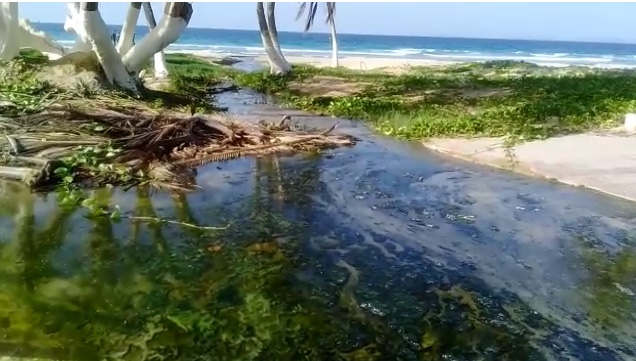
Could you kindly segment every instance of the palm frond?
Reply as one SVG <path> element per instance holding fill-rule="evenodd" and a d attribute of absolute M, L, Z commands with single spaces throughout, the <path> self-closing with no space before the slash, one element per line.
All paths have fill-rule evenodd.
<path fill-rule="evenodd" d="M 301 2 L 297 13 L 296 20 L 299 20 L 306 12 L 306 17 L 305 21 L 304 32 L 306 32 L 310 30 L 314 23 L 318 8 L 321 3 L 317 2 Z M 331 23 L 335 21 L 336 2 L 326 2 L 326 23 Z"/>
<path fill-rule="evenodd" d="M 296 19 L 299 20 L 306 11 L 307 15 L 305 22 L 304 31 L 305 32 L 309 31 L 313 25 L 318 8 L 319 3 L 315 2 L 303 2 L 300 6 Z"/>
<path fill-rule="evenodd" d="M 327 2 L 326 5 L 326 9 L 327 13 L 326 22 L 327 23 L 329 24 L 334 22 L 335 21 L 336 9 L 336 2 Z"/>

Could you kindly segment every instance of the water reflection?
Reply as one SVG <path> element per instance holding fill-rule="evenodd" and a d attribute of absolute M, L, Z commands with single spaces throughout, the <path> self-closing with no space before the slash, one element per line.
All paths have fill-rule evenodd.
<path fill-rule="evenodd" d="M 636 281 L 636 241 L 632 238 L 624 238 L 624 246 L 613 252 L 605 248 L 597 238 L 580 236 L 579 240 L 581 244 L 581 257 L 584 265 L 588 272 L 587 279 L 582 294 L 586 301 L 588 315 L 591 321 L 597 323 L 602 333 L 611 338 L 616 338 L 615 332 L 629 332 L 634 333 L 636 329 Z"/>
<path fill-rule="evenodd" d="M 583 286 L 571 289 L 585 302 L 561 313 L 536 306 L 551 297 L 533 293 L 540 300 L 532 304 L 523 297 L 524 287 L 501 287 L 485 272 L 494 264 L 486 257 L 477 257 L 508 240 L 508 248 L 499 248 L 497 257 L 544 254 L 527 244 L 524 232 L 510 233 L 515 227 L 494 222 L 489 212 L 501 217 L 493 208 L 514 200 L 494 201 L 482 198 L 459 173 L 433 169 L 427 178 L 404 176 L 396 162 L 388 173 L 387 165 L 336 154 L 329 158 L 318 156 L 240 160 L 200 171 L 201 177 L 224 175 L 221 181 L 200 179 L 217 185 L 195 194 L 155 194 L 142 187 L 124 196 L 116 189 L 95 190 L 93 196 L 102 207 L 121 206 L 124 218 L 119 224 L 107 217 L 88 217 L 84 210 L 57 207 L 54 195 L 41 198 L 4 183 L 0 203 L 1 246 L 0 251 L 0 353 L 13 356 L 67 360 L 551 360 L 622 360 L 633 352 L 628 346 L 633 333 L 635 253 L 628 240 L 608 252 L 603 238 L 580 237 L 567 273 Z M 549 200 L 535 201 L 526 194 L 523 205 L 547 208 L 553 207 Z M 225 230 L 209 231 L 191 225 L 229 225 Z M 527 260 L 524 276 L 536 276 L 531 260 Z M 471 218 L 475 204 L 484 207 L 478 218 Z M 523 279 L 516 274 L 499 276 L 509 282 Z M 498 230 L 485 238 L 485 231 L 496 226 Z M 528 221 L 528 214 L 510 215 Z M 166 217 L 181 223 L 159 222 Z M 558 279 L 548 285 L 568 284 Z"/>

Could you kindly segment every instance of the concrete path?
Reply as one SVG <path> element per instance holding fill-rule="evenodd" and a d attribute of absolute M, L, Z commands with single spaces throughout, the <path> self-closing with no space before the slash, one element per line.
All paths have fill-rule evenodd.
<path fill-rule="evenodd" d="M 636 201 L 636 137 L 618 133 L 609 133 L 605 134 L 587 134 L 571 135 L 530 142 L 515 146 L 512 151 L 512 157 L 502 145 L 502 138 L 454 139 L 436 139 L 424 141 L 423 144 L 428 148 L 473 162 L 509 169 L 522 173 L 551 178 L 563 183 L 578 186 L 582 186 L 623 198 Z"/>

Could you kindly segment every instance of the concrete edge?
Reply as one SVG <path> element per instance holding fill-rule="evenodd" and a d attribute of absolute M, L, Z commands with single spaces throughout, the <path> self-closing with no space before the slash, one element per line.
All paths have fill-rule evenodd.
<path fill-rule="evenodd" d="M 465 161 L 469 163 L 489 166 L 498 169 L 524 175 L 529 177 L 542 179 L 551 182 L 558 183 L 573 187 L 582 188 L 608 196 L 614 197 L 622 200 L 626 200 L 636 202 L 636 199 L 604 190 L 600 188 L 577 183 L 564 179 L 560 179 L 543 173 L 524 163 L 517 160 L 515 164 L 511 164 L 508 159 L 497 159 L 489 161 L 482 159 L 478 159 L 472 156 L 447 149 L 434 144 L 429 143 L 426 141 L 419 142 L 426 148 L 435 152 Z"/>

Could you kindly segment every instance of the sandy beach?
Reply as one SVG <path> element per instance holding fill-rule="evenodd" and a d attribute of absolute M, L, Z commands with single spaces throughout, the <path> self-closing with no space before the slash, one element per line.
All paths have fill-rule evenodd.
<path fill-rule="evenodd" d="M 451 64 L 458 62 L 432 60 L 428 59 L 414 59 L 394 57 L 339 57 L 339 66 L 351 69 L 362 70 L 366 70 L 382 68 L 407 68 L 413 66 L 434 66 Z M 286 56 L 286 59 L 293 64 L 306 64 L 318 67 L 331 67 L 331 57 L 303 56 Z M 267 58 L 264 56 L 259 56 L 255 59 L 260 63 L 267 63 Z"/>
<path fill-rule="evenodd" d="M 395 57 L 343 57 L 339 58 L 339 66 L 350 69 L 361 70 L 367 70 L 383 68 L 387 68 L 395 70 L 406 69 L 412 66 L 435 66 L 452 64 L 460 62 L 441 61 L 426 59 L 415 59 Z M 267 59 L 265 55 L 255 56 L 238 56 L 231 54 L 223 54 L 213 53 L 209 51 L 168 51 L 165 53 L 186 53 L 212 60 L 218 60 L 229 57 L 245 60 L 252 60 L 259 64 L 267 66 Z M 286 59 L 293 64 L 305 64 L 320 67 L 331 67 L 331 57 L 309 56 L 286 56 Z M 45 53 L 52 61 L 60 58 L 58 54 Z"/>
<path fill-rule="evenodd" d="M 354 56 L 352 57 L 344 56 L 339 58 L 339 66 L 351 69 L 362 70 L 378 69 L 379 68 L 405 69 L 412 66 L 433 66 L 446 65 L 461 62 L 451 61 L 444 61 L 425 59 L 418 59 L 395 57 L 372 57 Z M 200 51 L 167 51 L 167 53 L 186 53 L 201 57 L 217 60 L 227 57 L 231 57 L 247 61 L 251 60 L 266 66 L 268 63 L 266 55 L 248 56 L 243 56 L 232 54 L 224 54 L 214 53 L 204 50 Z M 291 64 L 305 64 L 320 67 L 331 67 L 331 57 L 302 55 L 304 56 L 292 56 L 286 55 L 285 57 Z"/>

